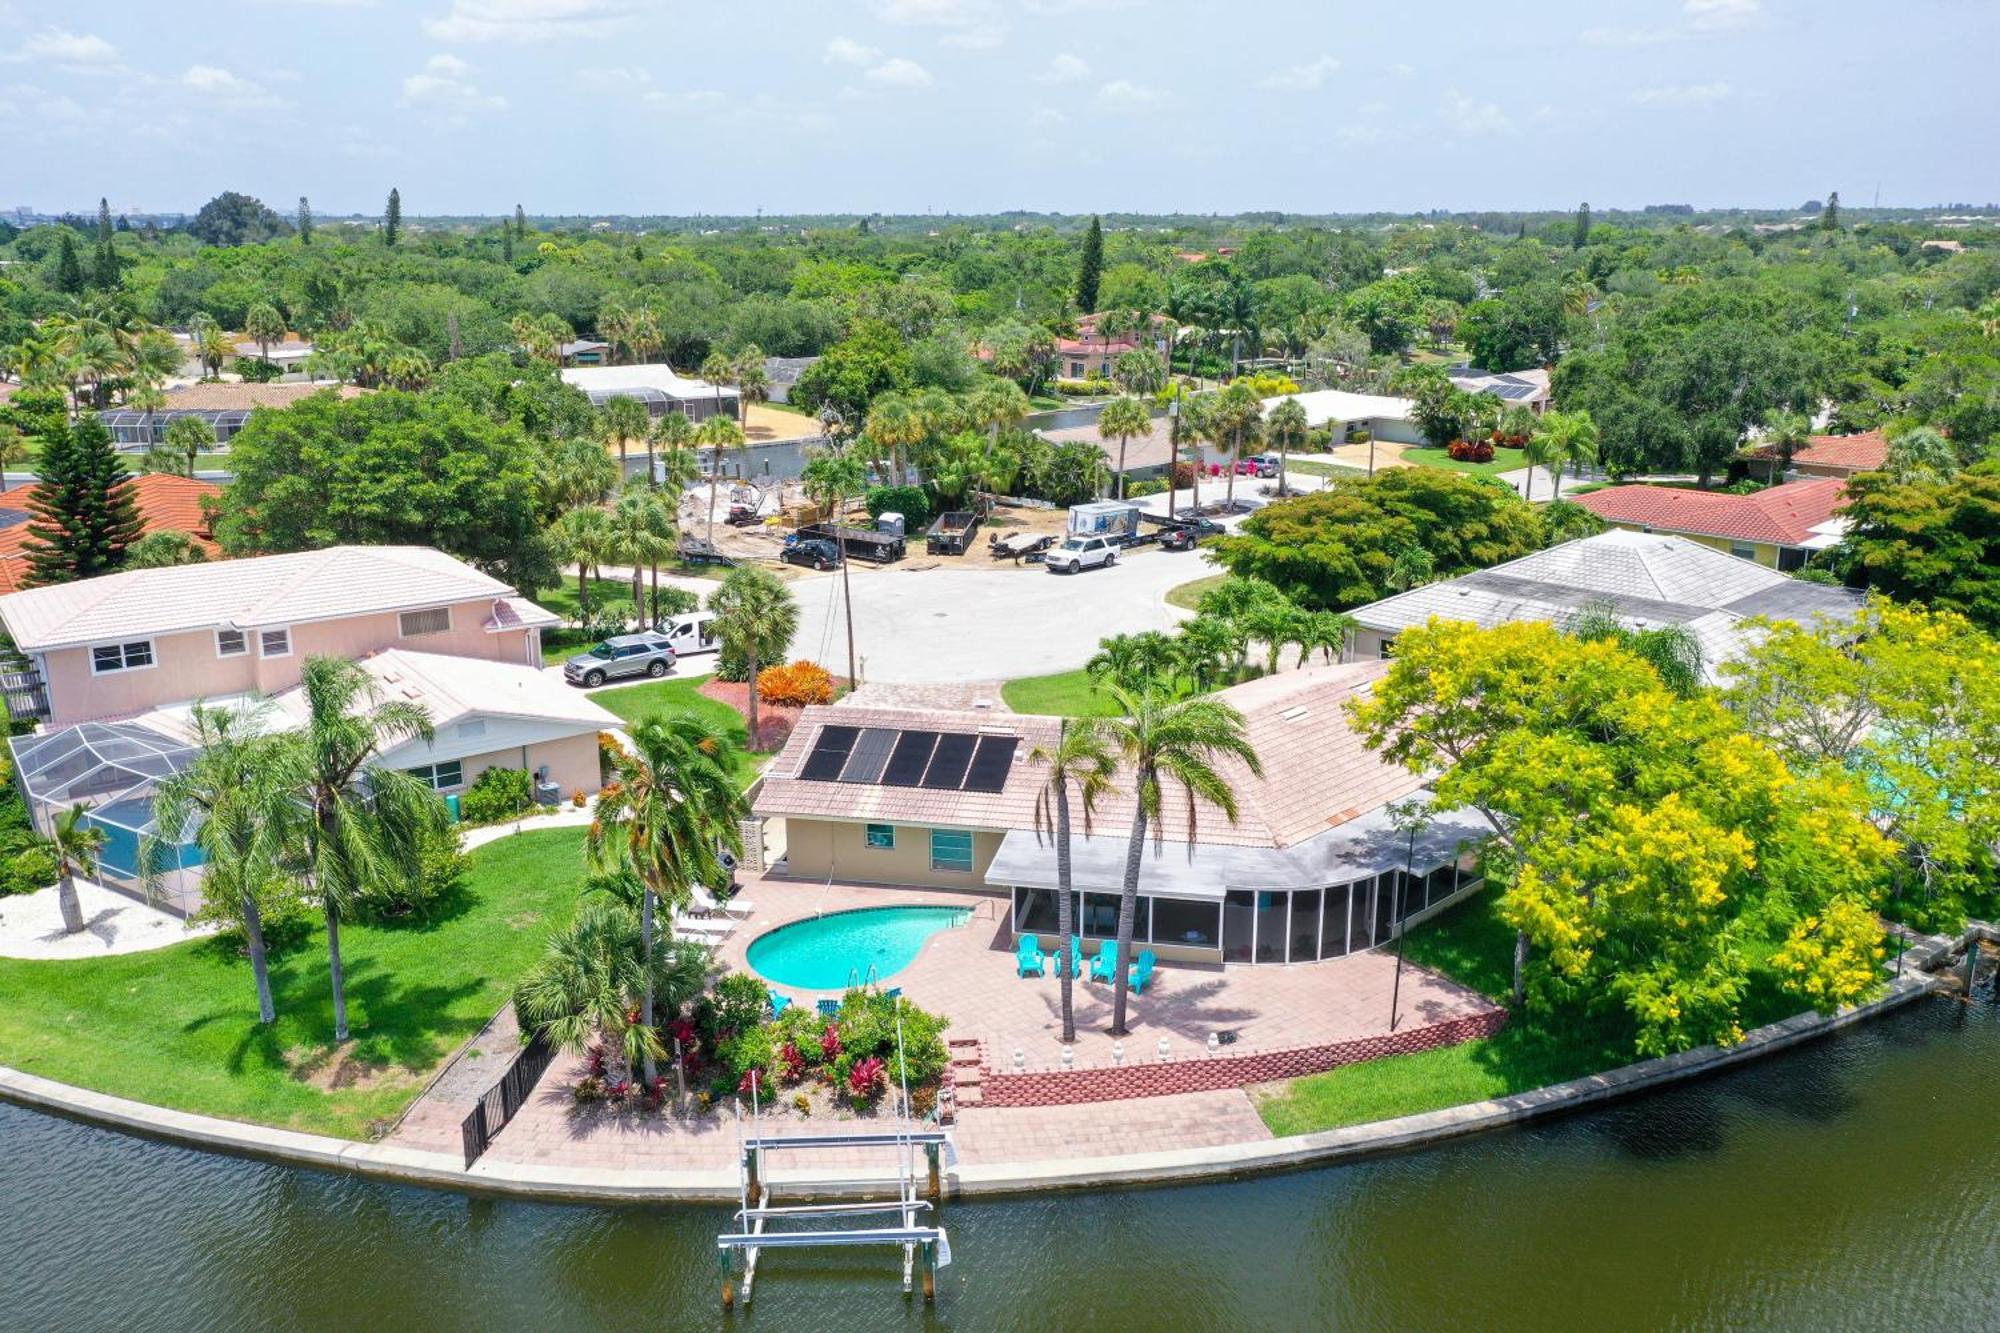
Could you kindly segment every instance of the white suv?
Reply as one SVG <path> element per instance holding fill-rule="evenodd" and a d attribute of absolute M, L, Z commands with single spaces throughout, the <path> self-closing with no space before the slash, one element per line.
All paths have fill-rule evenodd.
<path fill-rule="evenodd" d="M 1118 547 L 1111 539 L 1100 536 L 1071 536 L 1046 555 L 1045 566 L 1051 572 L 1076 573 L 1086 568 L 1116 564 Z"/>

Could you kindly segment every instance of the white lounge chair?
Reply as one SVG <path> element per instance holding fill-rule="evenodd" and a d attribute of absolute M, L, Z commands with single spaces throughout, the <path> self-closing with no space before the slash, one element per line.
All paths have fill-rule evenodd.
<path fill-rule="evenodd" d="M 740 897 L 733 897 L 725 902 L 717 899 L 709 890 L 698 884 L 691 887 L 691 899 L 693 906 L 702 914 L 713 914 L 719 912 L 729 915 L 747 917 L 755 912 L 755 905 Z"/>
<path fill-rule="evenodd" d="M 725 939 L 732 932 L 735 922 L 728 920 L 682 916 L 676 916 L 673 920 L 673 930 L 676 935 L 712 943 Z"/>

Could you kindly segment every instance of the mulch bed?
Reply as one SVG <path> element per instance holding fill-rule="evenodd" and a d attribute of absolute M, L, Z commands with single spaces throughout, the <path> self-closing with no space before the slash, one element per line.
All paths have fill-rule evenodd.
<path fill-rule="evenodd" d="M 759 702 L 759 737 L 753 738 L 751 748 L 759 752 L 770 752 L 782 748 L 804 709 L 794 705 L 779 705 Z M 746 682 L 723 681 L 712 676 L 697 687 L 699 694 L 730 706 L 746 718 L 746 724 L 750 685 Z M 836 693 L 843 691 L 847 684 L 846 680 L 834 677 Z"/>

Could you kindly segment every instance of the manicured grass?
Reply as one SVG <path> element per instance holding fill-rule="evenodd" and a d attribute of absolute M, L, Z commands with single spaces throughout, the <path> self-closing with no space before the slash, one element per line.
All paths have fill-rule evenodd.
<path fill-rule="evenodd" d="M 1073 717 L 1109 717 L 1117 715 L 1117 708 L 1108 695 L 1096 689 L 1094 680 L 1082 668 L 1072 671 L 1042 676 L 1020 678 L 1004 683 L 1001 691 L 1004 702 L 1015 712 Z"/>
<path fill-rule="evenodd" d="M 271 972 L 279 1020 L 268 1030 L 257 1025 L 252 972 L 235 944 L 225 937 L 124 956 L 61 962 L 0 960 L 0 1063 L 52 1079 L 173 1108 L 355 1139 L 379 1132 L 415 1098 L 438 1065 L 498 1011 L 552 928 L 568 918 L 584 877 L 583 828 L 533 830 L 473 851 L 465 888 L 428 918 L 390 925 L 343 922 L 342 937 L 352 1041 L 335 1050 L 323 928 L 315 923 L 278 931 Z"/>
<path fill-rule="evenodd" d="M 1287 471 L 1326 478 L 1336 478 L 1362 476 L 1368 475 L 1366 469 L 1342 464 L 1321 462 L 1317 460 L 1291 460 L 1287 466 Z"/>
<path fill-rule="evenodd" d="M 739 786 L 747 786 L 768 760 L 771 754 L 743 750 L 748 738 L 746 720 L 734 707 L 698 693 L 707 676 L 668 678 L 634 685 L 602 689 L 591 694 L 592 700 L 622 718 L 629 726 L 653 715 L 693 715 L 732 739 L 740 749 L 734 771 Z"/>
<path fill-rule="evenodd" d="M 1167 592 L 1165 598 L 1168 604 L 1191 611 L 1198 610 L 1198 604 L 1202 595 L 1226 580 L 1228 574 L 1218 574 L 1197 579 L 1178 585 Z"/>
<path fill-rule="evenodd" d="M 1496 447 L 1494 459 L 1486 463 L 1462 462 L 1451 458 L 1446 450 L 1427 446 L 1408 445 L 1403 448 L 1402 459 L 1411 464 L 1438 467 L 1476 475 L 1493 475 L 1519 469 L 1528 466 L 1524 450 L 1508 447 Z"/>

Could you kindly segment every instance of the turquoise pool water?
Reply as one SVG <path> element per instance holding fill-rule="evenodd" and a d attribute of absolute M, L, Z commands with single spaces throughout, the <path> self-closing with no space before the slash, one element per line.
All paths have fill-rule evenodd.
<path fill-rule="evenodd" d="M 865 979 L 872 965 L 877 980 L 889 977 L 909 965 L 934 933 L 963 923 L 971 909 L 939 906 L 908 906 L 849 910 L 795 922 L 768 932 L 751 943 L 746 957 L 753 970 L 775 984 L 811 990 L 838 990 L 848 985 L 851 978 Z"/>

